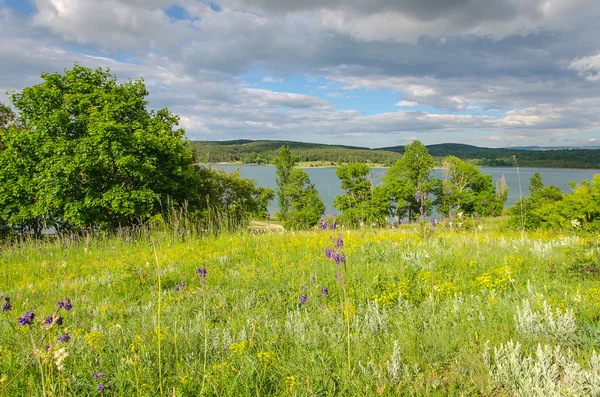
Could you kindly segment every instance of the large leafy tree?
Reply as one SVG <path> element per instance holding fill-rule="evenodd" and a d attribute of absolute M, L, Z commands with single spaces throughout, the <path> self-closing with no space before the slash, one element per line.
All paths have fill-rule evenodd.
<path fill-rule="evenodd" d="M 438 182 L 435 192 L 438 211 L 446 216 L 455 211 L 467 214 L 477 213 L 481 215 L 500 215 L 507 197 L 508 191 L 505 181 L 501 179 L 495 188 L 491 175 L 483 175 L 477 166 L 466 162 L 454 156 L 448 156 L 444 161 L 443 166 L 444 180 Z"/>
<path fill-rule="evenodd" d="M 431 200 L 427 198 L 427 193 L 432 190 L 432 182 L 430 178 L 430 174 L 434 166 L 434 161 L 427 148 L 420 141 L 416 140 L 405 148 L 405 152 L 402 158 L 395 163 L 388 171 L 383 179 L 385 191 L 392 202 L 391 211 L 393 216 L 400 218 L 408 217 L 409 220 L 413 220 L 421 213 L 428 212 L 431 204 Z"/>
<path fill-rule="evenodd" d="M 325 206 L 318 192 L 313 184 L 312 184 L 308 175 L 303 169 L 296 168 L 291 171 L 288 185 L 286 187 L 286 194 L 289 198 L 291 203 L 288 218 L 285 224 L 286 228 L 295 230 L 308 229 L 317 224 L 325 211 Z"/>
<path fill-rule="evenodd" d="M 279 150 L 278 155 L 275 159 L 274 162 L 276 166 L 276 179 L 277 189 L 276 191 L 279 208 L 279 212 L 278 217 L 283 220 L 287 220 L 291 204 L 291 200 L 287 192 L 287 186 L 290 181 L 290 175 L 295 166 L 296 163 L 291 153 L 289 146 L 283 145 Z"/>
<path fill-rule="evenodd" d="M 340 222 L 347 225 L 355 227 L 361 224 L 370 224 L 382 225 L 386 223 L 390 204 L 387 196 L 382 186 L 373 187 L 372 183 L 368 178 L 371 170 L 366 164 L 360 163 L 353 163 L 337 168 L 336 173 L 341 182 L 341 188 L 345 190 L 345 195 L 336 196 L 334 200 L 334 207 L 343 213 L 339 217 Z"/>
<path fill-rule="evenodd" d="M 201 207 L 203 202 L 201 176 L 193 165 L 192 155 L 184 138 L 184 130 L 177 128 L 178 118 L 166 109 L 148 111 L 146 97 L 148 93 L 142 79 L 120 83 L 108 70 L 87 68 L 77 65 L 63 73 L 42 74 L 42 83 L 12 94 L 11 99 L 19 113 L 21 129 L 14 125 L 3 131 L 2 140 L 4 148 L 0 153 L 0 214 L 8 223 L 25 231 L 39 232 L 42 228 L 52 226 L 59 230 L 72 230 L 87 226 L 98 227 L 113 227 L 135 223 L 147 218 L 160 210 L 161 203 L 188 203 L 190 209 Z"/>

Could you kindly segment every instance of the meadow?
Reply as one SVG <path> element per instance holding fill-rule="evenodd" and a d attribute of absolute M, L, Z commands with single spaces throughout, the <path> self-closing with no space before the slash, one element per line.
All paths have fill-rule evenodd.
<path fill-rule="evenodd" d="M 8 396 L 396 396 L 517 396 L 600 395 L 600 243 L 597 236 L 543 232 L 524 233 L 501 230 L 486 222 L 468 230 L 452 230 L 444 225 L 387 229 L 241 232 L 210 236 L 182 236 L 164 231 L 79 240 L 31 241 L 3 247 L 0 257 L 0 295 L 9 296 L 0 315 L 0 396 Z"/>

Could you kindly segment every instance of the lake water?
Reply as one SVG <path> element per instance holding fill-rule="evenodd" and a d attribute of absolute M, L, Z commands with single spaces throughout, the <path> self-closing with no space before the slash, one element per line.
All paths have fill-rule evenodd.
<path fill-rule="evenodd" d="M 520 168 L 519 172 L 523 196 L 528 194 L 529 179 L 537 172 L 541 173 L 544 185 L 554 185 L 568 193 L 572 190 L 568 185 L 569 180 L 579 183 L 584 180 L 590 181 L 595 174 L 600 172 L 600 170 L 533 168 Z M 337 212 L 333 206 L 333 200 L 335 196 L 343 194 L 335 168 L 305 168 L 312 182 L 320 194 L 326 206 L 326 213 L 335 215 Z M 255 179 L 258 186 L 276 188 L 276 168 L 272 166 L 244 165 L 231 165 L 213 164 L 212 167 L 216 169 L 222 169 L 228 172 L 232 172 L 239 168 L 243 177 Z M 509 189 L 506 207 L 512 206 L 519 197 L 519 177 L 515 168 L 480 167 L 482 174 L 492 174 L 494 183 L 504 175 Z M 374 168 L 371 173 L 372 182 L 377 185 L 381 184 L 381 180 L 387 171 L 387 169 Z M 275 198 L 269 207 L 269 213 L 274 214 L 279 210 Z M 432 175 L 437 178 L 442 178 L 442 170 L 436 169 Z"/>

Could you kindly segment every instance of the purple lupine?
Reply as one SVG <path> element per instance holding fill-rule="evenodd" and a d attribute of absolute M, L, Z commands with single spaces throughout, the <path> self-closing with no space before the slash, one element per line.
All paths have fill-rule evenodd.
<path fill-rule="evenodd" d="M 48 316 L 45 320 L 45 324 L 48 325 L 52 325 L 54 321 L 54 317 L 55 316 L 52 315 Z"/>
<path fill-rule="evenodd" d="M 340 249 L 343 248 L 344 242 L 341 234 L 339 234 L 338 238 L 336 240 L 336 248 Z"/>
<path fill-rule="evenodd" d="M 64 308 L 66 311 L 70 311 L 71 310 L 73 306 L 71 301 L 70 298 L 66 298 L 62 300 L 60 300 L 57 302 L 57 306 L 60 310 L 60 308 Z"/>
<path fill-rule="evenodd" d="M 101 383 L 100 382 L 97 386 L 97 389 L 99 393 L 103 393 L 105 390 L 105 386 Z"/>
<path fill-rule="evenodd" d="M 325 287 L 322 287 L 321 291 L 322 297 L 323 297 L 327 296 L 329 292 L 327 287 L 323 286 Z"/>
<path fill-rule="evenodd" d="M 343 253 L 337 252 L 335 252 L 333 256 L 333 259 L 336 264 L 336 265 L 340 266 L 339 265 L 346 262 L 346 257 Z"/>
<path fill-rule="evenodd" d="M 336 228 L 336 221 L 337 220 L 333 219 L 329 227 L 331 231 L 332 230 L 335 230 Z"/>
<path fill-rule="evenodd" d="M 327 220 L 326 222 L 325 218 L 321 218 L 320 221 L 320 229 L 322 230 L 326 230 L 327 228 Z"/>
<path fill-rule="evenodd" d="M 197 269 L 197 274 L 201 277 L 202 281 L 202 284 L 206 284 L 207 269 L 204 267 Z"/>
<path fill-rule="evenodd" d="M 22 317 L 18 319 L 18 324 L 19 326 L 32 325 L 35 317 L 35 315 L 33 311 L 27 311 Z"/>
<path fill-rule="evenodd" d="M 433 229 L 434 228 L 436 228 L 437 224 L 437 222 L 435 219 L 431 221 Z"/>
<path fill-rule="evenodd" d="M 415 196 L 416 201 L 419 202 L 421 201 L 421 195 L 420 191 L 416 191 Z"/>
<path fill-rule="evenodd" d="M 102 373 L 97 373 L 93 374 L 94 379 L 99 380 L 103 377 L 107 375 L 106 374 L 101 372 Z"/>
<path fill-rule="evenodd" d="M 333 255 L 333 248 L 331 247 L 327 247 L 325 251 L 325 255 L 328 259 L 332 259 Z"/>
<path fill-rule="evenodd" d="M 7 296 L 5 296 L 1 298 L 3 298 L 5 302 L 2 308 L 3 313 L 4 312 L 12 310 L 12 306 L 10 302 L 10 298 Z"/>
<path fill-rule="evenodd" d="M 307 286 L 302 286 L 301 289 L 305 291 L 309 289 L 309 287 Z"/>
<path fill-rule="evenodd" d="M 307 294 L 303 294 L 302 296 L 301 294 L 300 301 L 300 305 L 302 305 L 302 306 L 306 304 L 308 297 L 308 295 Z"/>
<path fill-rule="evenodd" d="M 175 287 L 175 291 L 182 291 L 184 287 L 184 282 L 183 280 L 179 282 Z"/>
<path fill-rule="evenodd" d="M 69 334 L 65 333 L 58 337 L 58 341 L 60 342 L 67 343 L 71 338 Z"/>

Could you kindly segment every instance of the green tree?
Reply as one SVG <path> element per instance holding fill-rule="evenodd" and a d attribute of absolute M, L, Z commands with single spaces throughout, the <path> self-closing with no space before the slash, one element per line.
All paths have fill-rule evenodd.
<path fill-rule="evenodd" d="M 448 156 L 443 163 L 444 180 L 438 182 L 435 192 L 438 211 L 446 216 L 454 212 L 462 212 L 466 214 L 477 213 L 484 216 L 489 215 L 497 216 L 501 214 L 508 192 L 505 181 L 500 179 L 497 190 L 494 186 L 491 175 L 483 175 L 477 166 L 466 162 L 454 156 Z"/>
<path fill-rule="evenodd" d="M 534 195 L 544 187 L 541 174 L 539 172 L 535 172 L 533 176 L 530 179 L 529 189 L 530 195 Z"/>
<path fill-rule="evenodd" d="M 19 123 L 14 123 L 2 132 L 1 138 L 4 148 L 0 153 L 0 215 L 12 228 L 22 232 L 40 233 L 44 227 L 54 227 L 59 231 L 77 230 L 82 227 L 111 228 L 139 223 L 160 212 L 165 203 L 176 206 L 187 204 L 188 210 L 201 212 L 208 207 L 206 195 L 216 182 L 193 165 L 192 153 L 181 129 L 177 127 L 179 118 L 165 109 L 148 112 L 146 97 L 148 93 L 142 79 L 117 84 L 116 76 L 101 68 L 94 70 L 76 65 L 64 73 L 42 74 L 42 83 L 12 94 L 11 99 L 19 114 Z M 229 193 L 223 192 L 212 200 L 223 204 Z"/>
<path fill-rule="evenodd" d="M 388 171 L 383 179 L 384 189 L 392 204 L 391 208 L 391 212 L 393 216 L 400 218 L 408 217 L 409 220 L 414 220 L 421 212 L 428 213 L 431 201 L 426 194 L 434 188 L 430 178 L 430 174 L 434 166 L 434 161 L 427 148 L 419 141 L 415 140 L 410 145 L 406 146 L 404 156 L 394 164 Z"/>
<path fill-rule="evenodd" d="M 315 187 L 310 181 L 308 174 L 302 169 L 295 168 L 291 171 L 288 185 L 286 187 L 286 196 L 289 197 L 291 203 L 287 220 L 285 224 L 286 228 L 296 230 L 305 229 L 309 229 L 318 223 L 325 210 L 325 206 L 318 192 Z"/>
<path fill-rule="evenodd" d="M 334 197 L 334 207 L 343 213 L 338 218 L 342 224 L 354 227 L 364 224 L 369 224 L 383 225 L 387 222 L 387 218 L 390 204 L 386 193 L 383 186 L 373 187 L 370 180 L 367 178 L 371 170 L 366 164 L 360 163 L 354 163 L 337 168 L 336 173 L 341 182 L 341 187 L 346 194 Z"/>
<path fill-rule="evenodd" d="M 277 176 L 276 181 L 277 187 L 276 191 L 279 208 L 278 217 L 286 222 L 291 203 L 290 199 L 286 193 L 286 188 L 290 180 L 290 175 L 296 163 L 288 145 L 282 145 L 277 156 L 274 160 L 274 164 L 276 165 L 276 174 Z"/>

